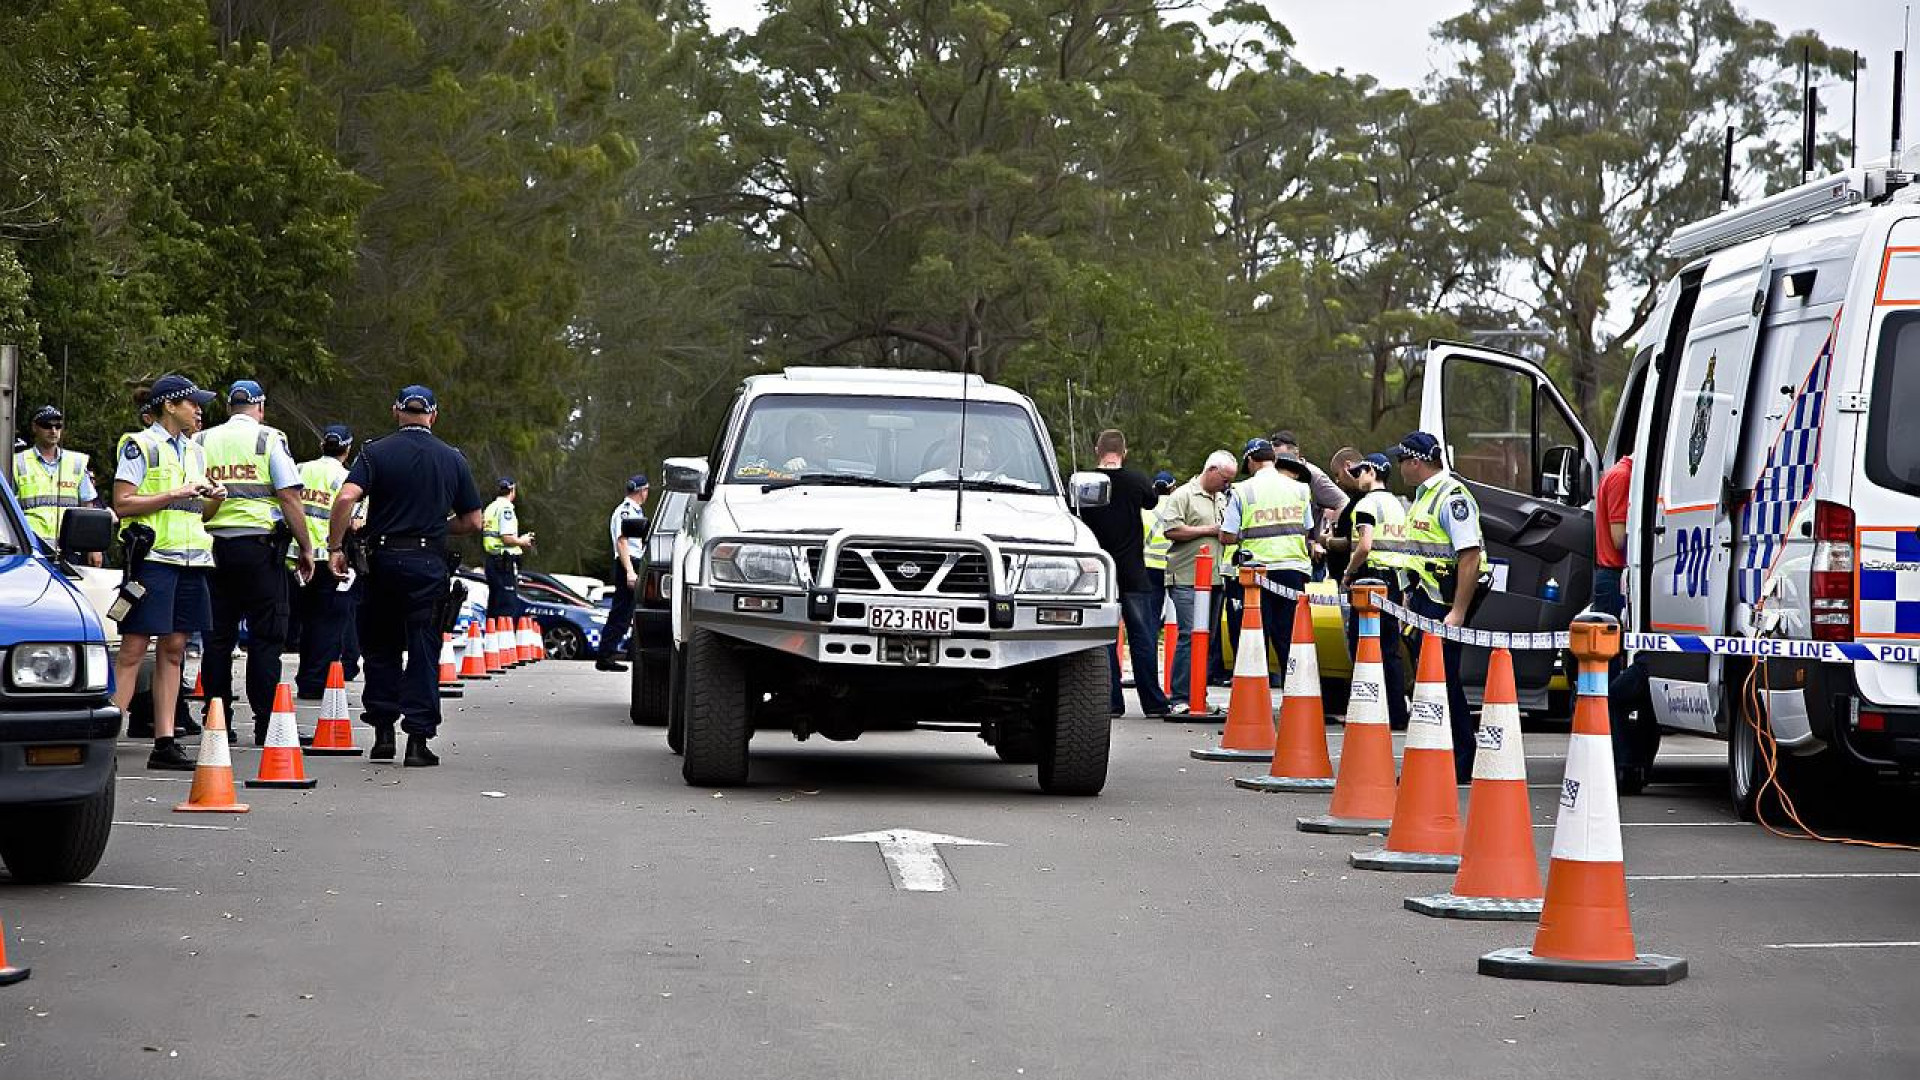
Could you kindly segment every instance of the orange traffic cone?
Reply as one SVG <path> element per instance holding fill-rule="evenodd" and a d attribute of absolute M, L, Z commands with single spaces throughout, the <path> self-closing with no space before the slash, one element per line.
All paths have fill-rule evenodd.
<path fill-rule="evenodd" d="M 1240 568 L 1240 582 L 1248 601 L 1244 604 L 1240 637 L 1236 645 L 1231 693 L 1225 726 L 1218 747 L 1192 749 L 1189 754 L 1195 759 L 1213 761 L 1272 760 L 1275 744 L 1274 715 L 1259 592 L 1253 567 Z"/>
<path fill-rule="evenodd" d="M 1401 776 L 1390 830 L 1385 848 L 1351 854 L 1350 865 L 1362 869 L 1452 873 L 1459 869 L 1461 844 L 1459 805 L 1441 639 L 1435 633 L 1424 637 L 1409 713 L 1409 724 L 1401 766 Z"/>
<path fill-rule="evenodd" d="M 480 620 L 469 620 L 466 646 L 463 654 L 460 674 L 463 681 L 483 681 L 492 678 L 486 666 L 484 638 Z"/>
<path fill-rule="evenodd" d="M 256 778 L 245 782 L 248 788 L 307 789 L 314 787 L 318 781 L 305 775 L 294 707 L 292 684 L 283 681 L 278 685 L 265 741 L 259 760 Z"/>
<path fill-rule="evenodd" d="M 1311 792 L 1332 790 L 1334 775 L 1327 741 L 1310 601 L 1303 593 L 1296 603 L 1286 670 L 1278 734 L 1272 768 L 1267 776 L 1235 778 L 1234 783 L 1241 788 L 1271 792 Z"/>
<path fill-rule="evenodd" d="M 1173 666 L 1179 628 L 1177 612 L 1170 598 L 1163 601 L 1163 620 L 1161 630 L 1161 679 L 1163 695 L 1171 699 L 1172 691 Z"/>
<path fill-rule="evenodd" d="M 1629 911 L 1610 732 L 1607 664 L 1620 650 L 1620 626 L 1611 616 L 1584 612 L 1572 623 L 1570 646 L 1578 662 L 1577 697 L 1541 918 L 1532 949 L 1510 948 L 1483 955 L 1478 962 L 1479 973 L 1505 978 L 1626 985 L 1667 985 L 1687 976 L 1687 962 L 1683 958 L 1636 953 Z"/>
<path fill-rule="evenodd" d="M 518 621 L 516 632 L 516 651 L 521 665 L 531 665 L 534 661 L 533 650 L 531 641 L 530 618 L 523 616 Z"/>
<path fill-rule="evenodd" d="M 1118 630 L 1116 642 L 1117 656 L 1120 672 L 1121 688 L 1126 689 L 1135 688 L 1135 678 L 1130 660 L 1124 623 Z"/>
<path fill-rule="evenodd" d="M 1304 832 L 1356 835 L 1386 832 L 1391 824 L 1396 794 L 1392 739 L 1385 694 L 1399 690 L 1385 686 L 1381 655 L 1379 604 L 1387 588 L 1378 580 L 1363 580 L 1353 586 L 1352 609 L 1357 622 L 1357 645 L 1337 777 L 1328 814 L 1296 819 L 1297 828 Z"/>
<path fill-rule="evenodd" d="M 1193 624 L 1189 629 L 1190 653 L 1189 716 L 1207 719 L 1221 716 L 1208 703 L 1208 678 L 1211 635 L 1213 631 L 1211 597 L 1214 575 L 1214 561 L 1211 552 L 1203 549 L 1196 558 L 1192 616 Z"/>
<path fill-rule="evenodd" d="M 544 644 L 544 637 L 543 630 L 537 619 L 530 616 L 528 621 L 531 634 L 535 662 L 542 661 L 548 659 Z"/>
<path fill-rule="evenodd" d="M 330 665 L 314 739 L 307 752 L 317 756 L 359 756 L 363 751 L 355 745 L 352 725 L 347 715 L 347 704 L 342 665 L 336 661 Z"/>
<path fill-rule="evenodd" d="M 489 671 L 493 673 L 504 673 L 507 669 L 503 627 L 506 620 L 502 617 L 489 620 L 486 657 Z"/>
<path fill-rule="evenodd" d="M 460 683 L 451 634 L 443 634 L 443 643 L 438 662 L 438 694 L 443 698 L 463 698 L 464 691 Z"/>
<path fill-rule="evenodd" d="M 246 813 L 250 806 L 235 801 L 235 788 L 226 731 L 227 727 L 224 704 L 220 699 L 210 699 L 207 706 L 202 739 L 187 801 L 175 806 L 175 812 L 209 812 Z"/>
<path fill-rule="evenodd" d="M 31 968 L 11 966 L 8 962 L 6 956 L 4 924 L 0 924 L 0 986 L 12 985 L 26 980 L 31 974 Z"/>
<path fill-rule="evenodd" d="M 1542 908 L 1541 878 L 1533 838 L 1518 706 L 1510 652 L 1497 648 L 1490 656 L 1480 723 L 1460 869 L 1451 892 L 1406 899 L 1406 908 L 1429 916 L 1482 920 L 1534 920 Z"/>

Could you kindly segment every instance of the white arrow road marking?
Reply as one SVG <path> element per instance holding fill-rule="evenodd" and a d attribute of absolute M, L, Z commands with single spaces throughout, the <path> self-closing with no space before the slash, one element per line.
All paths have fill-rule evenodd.
<path fill-rule="evenodd" d="M 888 868 L 896 889 L 906 891 L 944 891 L 953 886 L 954 880 L 936 846 L 1005 846 L 1000 844 L 967 838 L 908 829 L 889 830 L 816 838 L 822 841 L 877 844 Z"/>

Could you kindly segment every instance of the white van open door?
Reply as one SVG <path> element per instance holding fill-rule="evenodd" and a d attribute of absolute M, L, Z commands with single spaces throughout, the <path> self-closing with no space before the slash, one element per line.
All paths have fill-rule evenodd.
<path fill-rule="evenodd" d="M 1493 574 L 1492 591 L 1471 622 L 1474 628 L 1518 632 L 1564 631 L 1591 597 L 1594 547 L 1592 499 L 1599 472 L 1597 448 L 1547 374 L 1520 356 L 1481 346 L 1438 341 L 1430 344 L 1425 365 L 1420 425 L 1445 446 L 1449 464 L 1475 497 L 1481 511 L 1485 553 Z M 1548 652 L 1516 652 L 1513 658 L 1522 707 L 1544 709 L 1556 658 Z M 1486 650 L 1467 649 L 1462 672 L 1471 689 L 1483 686 Z"/>

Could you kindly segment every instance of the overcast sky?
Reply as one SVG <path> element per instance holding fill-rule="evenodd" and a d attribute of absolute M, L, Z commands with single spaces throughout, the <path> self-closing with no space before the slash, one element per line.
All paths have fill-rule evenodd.
<path fill-rule="evenodd" d="M 1301 60 L 1314 68 L 1367 72 L 1386 84 L 1408 86 L 1422 82 L 1442 59 L 1431 49 L 1431 27 L 1470 6 L 1463 0 L 1366 0 L 1362 3 L 1328 3 L 1324 0 L 1270 0 L 1269 9 L 1294 35 Z M 1773 21 L 1783 32 L 1812 27 L 1835 46 L 1860 50 L 1868 67 L 1861 78 L 1860 140 L 1863 160 L 1884 156 L 1889 138 L 1892 51 L 1902 45 L 1907 4 L 1897 0 L 1747 0 L 1739 5 L 1751 15 Z M 750 27 L 760 19 L 760 0 L 707 0 L 713 23 L 722 27 Z M 1843 85 L 1825 88 L 1822 96 L 1833 131 L 1846 129 L 1851 92 Z M 1913 107 L 1907 108 L 1907 144 L 1914 144 Z"/>

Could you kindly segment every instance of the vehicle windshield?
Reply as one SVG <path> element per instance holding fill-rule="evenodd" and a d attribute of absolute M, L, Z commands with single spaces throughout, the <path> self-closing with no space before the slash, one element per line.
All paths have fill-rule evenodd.
<path fill-rule="evenodd" d="M 952 485 L 958 479 L 1005 491 L 1054 494 L 1054 477 L 1037 429 L 1027 412 L 1014 404 L 971 402 L 967 406 L 964 457 L 961 444 L 961 402 L 955 399 L 789 395 L 767 395 L 753 402 L 727 474 L 728 482 L 778 486 L 818 484 L 891 486 Z"/>
<path fill-rule="evenodd" d="M 1886 318 L 1876 361 L 1867 442 L 1866 466 L 1869 477 L 1884 487 L 1920 495 L 1920 442 L 1895 430 L 1909 417 L 1920 414 L 1920 312 L 1897 312 Z"/>
<path fill-rule="evenodd" d="M 18 554 L 31 550 L 31 545 L 26 531 L 18 526 L 4 505 L 0 505 L 0 554 Z"/>

